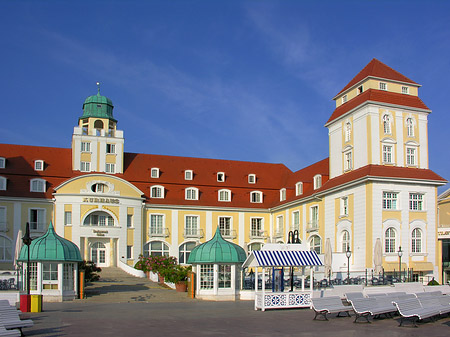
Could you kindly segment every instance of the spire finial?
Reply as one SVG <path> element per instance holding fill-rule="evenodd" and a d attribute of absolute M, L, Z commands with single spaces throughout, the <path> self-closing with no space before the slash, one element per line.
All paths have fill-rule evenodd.
<path fill-rule="evenodd" d="M 96 82 L 98 89 L 98 95 L 100 95 L 100 82 Z"/>

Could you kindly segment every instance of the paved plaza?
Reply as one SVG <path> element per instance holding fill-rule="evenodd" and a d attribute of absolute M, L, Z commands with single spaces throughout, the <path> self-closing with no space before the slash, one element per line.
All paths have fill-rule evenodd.
<path fill-rule="evenodd" d="M 122 274 L 116 270 L 111 269 L 102 272 L 102 281 L 93 283 L 87 287 L 88 299 L 61 303 L 44 303 L 43 312 L 24 314 L 33 319 L 35 326 L 24 330 L 25 336 L 209 336 L 332 336 L 336 337 L 371 336 L 450 336 L 450 317 L 442 318 L 434 322 L 421 323 L 418 328 L 414 328 L 409 324 L 405 327 L 398 327 L 398 318 L 374 320 L 371 324 L 363 323 L 353 323 L 354 317 L 346 317 L 338 318 L 332 315 L 329 321 L 313 321 L 314 313 L 308 309 L 254 311 L 252 301 L 220 302 L 199 301 L 188 298 L 187 294 L 168 289 L 148 280 L 138 279 Z"/>

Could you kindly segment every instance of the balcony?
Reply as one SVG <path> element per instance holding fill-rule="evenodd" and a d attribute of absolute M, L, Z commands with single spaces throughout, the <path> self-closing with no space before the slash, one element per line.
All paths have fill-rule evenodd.
<path fill-rule="evenodd" d="M 236 230 L 226 229 L 221 229 L 221 234 L 223 238 L 228 239 L 235 239 L 237 237 L 237 233 Z"/>
<path fill-rule="evenodd" d="M 319 225 L 318 220 L 314 220 L 307 223 L 306 231 L 308 232 L 317 231 L 319 229 Z"/>
<path fill-rule="evenodd" d="M 183 236 L 185 239 L 190 238 L 199 239 L 204 237 L 204 234 L 202 229 L 187 229 L 185 228 L 183 232 Z"/>
<path fill-rule="evenodd" d="M 149 235 L 149 237 L 153 238 L 157 237 L 164 238 L 169 236 L 170 234 L 169 229 L 167 228 L 150 228 Z"/>
<path fill-rule="evenodd" d="M 267 232 L 263 230 L 251 230 L 250 234 L 250 238 L 251 240 L 258 239 L 265 239 L 269 236 L 267 236 Z"/>

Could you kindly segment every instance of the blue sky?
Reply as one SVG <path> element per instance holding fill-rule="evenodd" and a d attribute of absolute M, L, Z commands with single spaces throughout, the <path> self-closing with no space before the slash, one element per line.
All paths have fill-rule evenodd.
<path fill-rule="evenodd" d="M 418 94 L 433 112 L 429 117 L 429 148 L 430 168 L 445 178 L 450 180 L 450 155 L 448 135 L 450 120 L 450 1 L 156 1 L 4 1 L 0 2 L 1 73 L 0 82 L 2 121 L 0 128 L 0 143 L 70 147 L 72 131 L 82 113 L 84 98 L 97 92 L 96 81 L 101 81 L 101 93 L 112 99 L 115 106 L 114 115 L 125 134 L 125 150 L 129 152 L 281 163 L 295 171 L 328 156 L 328 135 L 324 125 L 334 109 L 333 97 L 374 57 L 422 85 Z"/>

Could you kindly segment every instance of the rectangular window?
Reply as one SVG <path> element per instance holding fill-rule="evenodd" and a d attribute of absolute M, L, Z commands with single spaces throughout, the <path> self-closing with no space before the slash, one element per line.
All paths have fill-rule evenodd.
<path fill-rule="evenodd" d="M 351 170 L 352 168 L 352 153 L 353 152 L 349 151 L 344 154 L 344 160 L 345 170 Z"/>
<path fill-rule="evenodd" d="M 212 264 L 203 264 L 201 265 L 200 266 L 200 289 L 213 289 L 214 283 L 214 265 Z"/>
<path fill-rule="evenodd" d="M 84 162 L 82 161 L 80 165 L 80 171 L 85 172 L 90 172 L 90 162 Z"/>
<path fill-rule="evenodd" d="M 282 216 L 278 216 L 277 218 L 276 235 L 283 235 L 284 229 L 284 217 Z"/>
<path fill-rule="evenodd" d="M 225 236 L 230 236 L 231 234 L 231 217 L 219 217 L 219 227 L 222 235 Z"/>
<path fill-rule="evenodd" d="M 218 172 L 217 175 L 217 181 L 220 182 L 225 182 L 225 173 L 223 172 Z"/>
<path fill-rule="evenodd" d="M 407 148 L 406 149 L 406 153 L 407 165 L 411 166 L 415 166 L 416 164 L 416 149 L 414 148 L 409 147 Z"/>
<path fill-rule="evenodd" d="M 383 206 L 382 204 L 383 209 L 388 210 L 397 210 L 398 198 L 398 193 L 396 192 L 383 192 Z"/>
<path fill-rule="evenodd" d="M 112 154 L 116 153 L 115 148 L 115 144 L 106 144 L 106 153 L 111 154 Z"/>
<path fill-rule="evenodd" d="M 43 231 L 45 226 L 45 209 L 30 209 L 29 212 L 29 218 L 30 230 L 33 231 Z"/>
<path fill-rule="evenodd" d="M 379 89 L 382 90 L 386 91 L 387 89 L 387 83 L 383 82 L 380 82 L 379 85 Z"/>
<path fill-rule="evenodd" d="M 185 170 L 185 180 L 192 180 L 193 178 L 193 171 L 191 170 Z"/>
<path fill-rule="evenodd" d="M 72 225 L 72 212 L 70 211 L 65 211 L 64 216 L 64 224 L 67 225 Z"/>
<path fill-rule="evenodd" d="M 300 218 L 300 212 L 298 211 L 296 211 L 292 213 L 293 215 L 293 229 L 295 230 L 299 230 Z"/>
<path fill-rule="evenodd" d="M 127 217 L 127 228 L 132 228 L 133 226 L 133 216 L 132 214 L 128 214 Z"/>
<path fill-rule="evenodd" d="M 63 266 L 63 290 L 74 290 L 74 265 L 71 263 L 64 263 Z"/>
<path fill-rule="evenodd" d="M 296 185 L 296 196 L 303 194 L 303 186 L 302 182 L 298 182 Z"/>
<path fill-rule="evenodd" d="M 44 167 L 44 163 L 43 160 L 36 160 L 35 163 L 35 170 L 38 171 L 42 171 Z"/>
<path fill-rule="evenodd" d="M 115 164 L 106 163 L 106 173 L 115 173 Z"/>
<path fill-rule="evenodd" d="M 1 157 L 0 158 L 0 168 L 3 169 L 5 168 L 5 158 Z"/>
<path fill-rule="evenodd" d="M 151 214 L 150 219 L 150 234 L 163 234 L 163 224 L 164 222 L 163 215 Z"/>
<path fill-rule="evenodd" d="M 220 190 L 219 193 L 219 201 L 230 201 L 230 191 L 226 190 Z"/>
<path fill-rule="evenodd" d="M 33 192 L 45 192 L 46 184 L 45 180 L 39 179 L 35 179 L 31 181 L 30 191 Z"/>
<path fill-rule="evenodd" d="M 363 91 L 363 86 L 362 85 L 357 88 L 357 93 L 358 95 L 362 93 Z"/>
<path fill-rule="evenodd" d="M 254 237 L 261 237 L 262 235 L 261 230 L 262 232 L 262 218 L 252 218 L 251 221 L 251 236 Z"/>
<path fill-rule="evenodd" d="M 151 178 L 159 178 L 159 168 L 152 168 L 151 171 Z"/>
<path fill-rule="evenodd" d="M 196 236 L 198 233 L 198 216 L 186 216 L 185 221 L 185 234 L 188 236 Z"/>
<path fill-rule="evenodd" d="M 286 189 L 284 188 L 280 190 L 280 201 L 285 201 L 286 199 Z"/>
<path fill-rule="evenodd" d="M 37 262 L 30 262 L 29 264 L 30 268 L 29 272 L 30 276 L 30 290 L 37 290 L 37 274 L 38 276 L 37 267 Z M 25 283 L 24 288 L 26 288 L 26 283 L 28 282 L 23 282 Z"/>
<path fill-rule="evenodd" d="M 90 152 L 91 150 L 91 143 L 89 142 L 81 142 L 81 151 L 84 152 Z"/>
<path fill-rule="evenodd" d="M 218 288 L 231 288 L 231 265 L 219 265 L 218 278 Z"/>
<path fill-rule="evenodd" d="M 312 206 L 310 209 L 310 228 L 318 228 L 318 206 Z"/>
<path fill-rule="evenodd" d="M 127 259 L 132 259 L 132 246 L 127 246 Z"/>
<path fill-rule="evenodd" d="M 5 177 L 0 177 L 0 190 L 4 191 L 5 189 L 6 191 L 7 179 Z"/>
<path fill-rule="evenodd" d="M 348 197 L 342 197 L 341 200 L 341 216 L 347 216 L 348 214 Z"/>
<path fill-rule="evenodd" d="M 0 231 L 6 231 L 7 227 L 7 223 L 6 219 L 7 219 L 6 215 L 7 211 L 6 207 L 0 207 Z"/>
<path fill-rule="evenodd" d="M 347 95 L 343 95 L 345 96 L 342 96 L 342 104 L 347 102 Z"/>
<path fill-rule="evenodd" d="M 383 154 L 382 152 L 383 158 L 383 163 L 392 163 L 392 146 L 390 145 L 383 145 Z"/>
<path fill-rule="evenodd" d="M 409 94 L 409 87 L 405 86 L 402 86 L 402 94 Z"/>
<path fill-rule="evenodd" d="M 409 210 L 414 211 L 422 211 L 424 210 L 423 199 L 423 194 L 417 193 L 410 193 L 409 196 Z"/>
<path fill-rule="evenodd" d="M 248 183 L 252 184 L 256 183 L 256 175 L 254 174 L 249 174 L 248 177 Z"/>
<path fill-rule="evenodd" d="M 43 269 L 43 280 L 45 284 L 45 281 L 57 281 L 58 279 L 58 264 L 56 263 L 42 263 Z"/>

